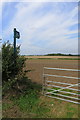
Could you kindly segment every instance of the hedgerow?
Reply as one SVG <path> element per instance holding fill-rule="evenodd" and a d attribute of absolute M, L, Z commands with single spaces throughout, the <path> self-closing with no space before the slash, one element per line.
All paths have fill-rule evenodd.
<path fill-rule="evenodd" d="M 22 79 L 25 75 L 26 71 L 24 70 L 26 58 L 24 58 L 24 57 L 20 55 L 20 46 L 17 46 L 16 49 L 16 63 L 15 65 L 14 58 L 14 48 L 12 44 L 11 45 L 9 41 L 6 42 L 4 42 L 2 46 L 2 79 L 3 87 L 3 91 L 8 90 L 11 88 L 16 88 L 17 90 L 22 89 L 19 87 L 21 82 L 21 84 L 25 84 L 24 81 L 22 83 Z"/>

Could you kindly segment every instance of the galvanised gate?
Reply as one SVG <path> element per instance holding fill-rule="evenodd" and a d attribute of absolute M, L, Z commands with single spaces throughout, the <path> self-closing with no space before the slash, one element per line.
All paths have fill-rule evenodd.
<path fill-rule="evenodd" d="M 50 74 L 49 70 L 63 71 L 70 72 L 76 72 L 80 71 L 80 70 L 74 69 L 70 69 L 54 68 L 44 67 L 43 70 L 43 85 L 42 92 L 44 95 L 49 97 L 58 99 L 74 103 L 79 104 L 80 104 L 79 100 L 80 102 L 80 93 L 79 95 L 80 90 L 79 88 L 80 84 L 79 82 L 80 78 L 71 76 L 60 75 L 54 74 Z M 49 74 L 44 71 L 47 70 L 48 70 Z M 55 79 L 58 78 L 58 80 Z M 52 73 L 54 73 L 53 71 Z M 61 79 L 62 77 L 62 81 Z M 60 82 L 59 80 L 60 78 Z M 75 83 L 72 83 L 73 82 Z"/>

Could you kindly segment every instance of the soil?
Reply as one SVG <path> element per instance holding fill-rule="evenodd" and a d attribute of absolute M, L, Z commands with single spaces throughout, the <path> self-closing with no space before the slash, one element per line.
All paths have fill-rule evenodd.
<path fill-rule="evenodd" d="M 44 73 L 56 75 L 60 75 L 67 76 L 77 77 L 79 76 L 78 72 L 66 71 L 60 71 L 56 70 L 58 71 L 54 70 L 44 70 L 43 67 L 56 68 L 72 69 L 78 69 L 79 67 L 79 63 L 78 65 L 79 61 L 77 60 L 62 60 L 48 59 L 27 59 L 26 64 L 26 68 L 27 70 L 31 70 L 31 71 L 27 73 L 27 76 L 34 82 L 36 82 L 42 84 L 43 82 L 43 70 L 44 72 Z M 78 81 L 78 80 L 62 78 L 58 78 L 59 82 L 60 80 L 64 81 L 67 80 L 67 82 L 73 83 L 77 83 Z M 57 78 L 54 79 L 57 80 Z"/>
<path fill-rule="evenodd" d="M 28 59 L 26 62 L 27 70 L 31 70 L 31 71 L 27 73 L 27 75 L 32 81 L 37 83 L 39 84 L 43 84 L 44 80 L 43 76 L 43 72 L 44 74 L 57 75 L 62 76 L 75 77 L 79 77 L 78 72 L 71 71 L 67 71 L 61 70 L 62 71 L 58 70 L 54 70 L 50 69 L 52 70 L 47 69 L 47 70 L 43 68 L 46 67 L 53 68 L 57 68 L 72 69 L 78 69 L 79 67 L 79 63 L 78 65 L 79 61 L 77 60 L 63 60 L 55 59 L 57 60 L 53 59 Z M 79 81 L 76 79 L 67 78 L 59 77 L 53 77 L 49 76 L 51 77 L 45 77 L 45 83 L 47 79 L 48 81 L 52 80 L 50 81 L 61 82 L 71 84 L 77 84 Z M 55 83 L 49 83 L 47 84 L 54 85 L 62 87 L 67 87 L 68 85 L 61 84 Z M 72 88 L 77 89 L 77 87 L 73 87 L 75 86 L 71 87 Z M 47 85 L 46 87 L 48 87 Z M 50 88 L 52 88 L 51 86 Z"/>

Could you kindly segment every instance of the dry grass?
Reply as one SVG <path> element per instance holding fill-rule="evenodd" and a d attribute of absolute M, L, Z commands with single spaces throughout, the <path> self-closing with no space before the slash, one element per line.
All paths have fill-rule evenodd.
<path fill-rule="evenodd" d="M 27 58 L 78 58 L 78 56 L 24 56 Z"/>

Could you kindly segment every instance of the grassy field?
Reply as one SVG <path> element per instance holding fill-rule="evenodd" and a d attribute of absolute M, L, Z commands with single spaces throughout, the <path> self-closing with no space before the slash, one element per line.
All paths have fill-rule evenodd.
<path fill-rule="evenodd" d="M 16 94 L 10 95 L 12 96 L 8 95 L 7 96 L 3 98 L 3 118 L 79 118 L 79 106 L 76 104 L 63 101 L 51 98 L 45 97 L 47 96 L 42 95 L 42 80 L 43 68 L 44 66 L 49 67 L 67 68 L 74 69 L 78 69 L 78 60 L 71 60 L 75 58 L 61 58 L 61 57 L 57 59 L 49 58 L 31 58 L 27 59 L 26 64 L 26 70 L 27 70 L 31 71 L 27 73 L 28 78 L 33 82 L 29 82 L 30 89 L 28 88 L 25 95 L 21 95 L 20 97 L 16 97 Z M 75 73 L 71 73 L 72 76 L 77 76 L 78 74 L 79 73 L 73 74 Z M 59 73 L 58 71 L 58 74 L 65 74 L 70 75 L 70 73 Z M 63 80 L 62 78 L 61 80 Z M 73 80 L 72 82 L 74 82 Z"/>

